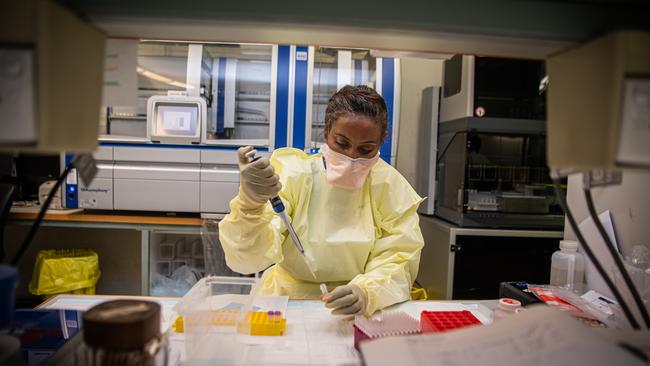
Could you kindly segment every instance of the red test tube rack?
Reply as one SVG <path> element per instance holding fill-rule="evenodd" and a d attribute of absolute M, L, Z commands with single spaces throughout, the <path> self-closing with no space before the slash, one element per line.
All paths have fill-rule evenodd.
<path fill-rule="evenodd" d="M 465 310 L 461 311 L 422 311 L 420 319 L 420 329 L 422 333 L 444 332 L 449 330 L 461 328 L 482 323 L 469 311 Z"/>

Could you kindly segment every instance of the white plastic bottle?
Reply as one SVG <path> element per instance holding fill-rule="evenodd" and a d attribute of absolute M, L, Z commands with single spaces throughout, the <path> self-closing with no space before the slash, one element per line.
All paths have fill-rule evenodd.
<path fill-rule="evenodd" d="M 550 285 L 561 286 L 574 291 L 579 292 L 583 290 L 585 261 L 583 255 L 577 252 L 578 244 L 576 241 L 568 240 L 560 240 L 560 250 L 554 252 L 551 258 Z"/>

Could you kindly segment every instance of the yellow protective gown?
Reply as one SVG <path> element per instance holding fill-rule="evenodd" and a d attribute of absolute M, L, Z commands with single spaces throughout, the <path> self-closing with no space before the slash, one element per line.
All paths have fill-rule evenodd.
<path fill-rule="evenodd" d="M 317 299 L 321 294 L 318 283 L 326 283 L 330 291 L 342 284 L 354 283 L 367 292 L 368 304 L 365 312 L 368 316 L 377 310 L 409 299 L 411 287 L 417 275 L 421 250 L 424 244 L 416 209 L 422 200 L 399 172 L 380 159 L 371 170 L 363 186 L 356 191 L 339 188 L 326 182 L 324 165 L 321 154 L 308 155 L 303 151 L 291 148 L 282 148 L 274 151 L 270 160 L 283 186 L 280 194 L 294 228 L 311 260 L 313 269 L 317 278 L 313 277 L 279 217 L 268 204 L 256 210 L 241 210 L 239 195 L 230 202 L 231 211 L 219 224 L 219 236 L 228 266 L 236 272 L 247 274 L 261 271 L 270 266 L 264 273 L 259 291 L 265 295 L 287 295 L 293 299 Z"/>

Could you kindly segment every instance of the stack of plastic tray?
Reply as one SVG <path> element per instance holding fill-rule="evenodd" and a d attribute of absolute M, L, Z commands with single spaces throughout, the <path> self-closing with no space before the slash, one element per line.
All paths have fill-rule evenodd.
<path fill-rule="evenodd" d="M 192 247 L 191 257 L 191 261 L 189 265 L 195 268 L 203 273 L 205 270 L 205 264 L 204 255 L 203 244 L 200 238 L 196 238 L 191 241 Z"/>
<path fill-rule="evenodd" d="M 172 273 L 181 266 L 185 265 L 193 267 L 202 272 L 204 271 L 203 250 L 203 245 L 200 238 L 196 237 L 184 237 L 176 240 L 174 244 L 175 248 L 175 254 L 174 259 L 172 262 Z"/>
<path fill-rule="evenodd" d="M 422 311 L 420 321 L 420 329 L 422 333 L 442 332 L 450 330 L 478 324 L 482 324 L 470 311 L 464 310 L 462 311 Z"/>
<path fill-rule="evenodd" d="M 392 311 L 388 312 L 383 312 L 380 319 L 370 319 L 363 316 L 356 316 L 354 324 L 354 346 L 358 351 L 359 345 L 362 341 L 389 336 L 420 334 L 420 326 L 418 321 L 406 313 L 401 311 Z"/>
<path fill-rule="evenodd" d="M 192 267 L 201 272 L 205 271 L 203 248 L 203 244 L 200 237 L 194 235 L 164 234 L 161 241 L 154 245 L 154 256 L 152 259 L 152 265 L 157 274 L 168 277 L 174 273 L 177 269 L 185 265 Z"/>
<path fill-rule="evenodd" d="M 174 259 L 175 251 L 174 244 L 166 241 L 159 243 L 157 247 L 155 259 L 155 271 L 159 274 L 165 276 L 170 276 L 172 272 L 172 260 Z"/>
<path fill-rule="evenodd" d="M 175 247 L 175 255 L 172 264 L 172 273 L 182 266 L 186 265 L 190 265 L 192 254 L 192 244 L 189 238 L 181 238 L 176 240 L 174 245 Z"/>

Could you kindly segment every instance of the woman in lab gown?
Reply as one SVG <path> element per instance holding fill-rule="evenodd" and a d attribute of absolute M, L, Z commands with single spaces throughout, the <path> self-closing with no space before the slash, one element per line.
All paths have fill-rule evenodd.
<path fill-rule="evenodd" d="M 230 203 L 231 212 L 219 224 L 219 235 L 228 266 L 234 271 L 247 274 L 264 270 L 259 291 L 266 295 L 287 295 L 293 299 L 321 299 L 320 283 L 325 283 L 330 292 L 321 298 L 334 314 L 354 315 L 359 314 L 371 315 L 375 311 L 410 298 L 410 291 L 417 274 L 423 241 L 416 210 L 422 200 L 399 172 L 379 158 L 379 149 L 387 133 L 387 111 L 384 99 L 371 88 L 346 86 L 331 97 L 326 110 L 324 135 L 326 143 L 318 154 L 310 155 L 293 148 L 275 149 L 270 159 L 263 158 L 252 162 L 245 155 L 252 147 L 239 148 L 240 180 L 239 194 Z M 279 216 L 273 211 L 268 199 L 276 194 L 280 196 L 305 251 L 309 266 L 297 248 Z"/>

